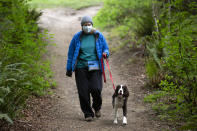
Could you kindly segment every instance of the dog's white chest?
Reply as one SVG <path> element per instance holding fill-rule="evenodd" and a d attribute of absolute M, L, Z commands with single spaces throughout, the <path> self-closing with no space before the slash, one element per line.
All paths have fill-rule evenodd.
<path fill-rule="evenodd" d="M 115 104 L 116 108 L 122 108 L 124 103 L 124 99 L 122 98 L 117 98 L 119 97 L 115 98 Z"/>

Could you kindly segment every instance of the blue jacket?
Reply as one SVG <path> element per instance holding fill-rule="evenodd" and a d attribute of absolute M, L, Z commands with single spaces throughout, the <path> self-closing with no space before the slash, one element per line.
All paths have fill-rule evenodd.
<path fill-rule="evenodd" d="M 77 63 L 77 59 L 78 57 L 81 44 L 81 37 L 83 32 L 81 31 L 77 33 L 76 33 L 72 39 L 70 43 L 69 50 L 68 50 L 67 67 L 67 71 L 72 71 L 72 73 L 75 69 L 76 63 Z M 99 61 L 100 66 L 101 68 L 101 62 L 102 54 L 105 52 L 107 54 L 107 58 L 109 55 L 109 49 L 106 41 L 104 37 L 99 31 L 95 31 L 94 34 L 96 38 L 96 48 L 97 54 Z M 102 72 L 102 68 L 99 69 L 101 69 Z"/>

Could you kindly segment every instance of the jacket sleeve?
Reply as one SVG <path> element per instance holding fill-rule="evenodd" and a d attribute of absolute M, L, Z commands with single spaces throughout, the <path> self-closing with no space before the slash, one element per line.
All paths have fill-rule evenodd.
<path fill-rule="evenodd" d="M 74 36 L 71 41 L 69 47 L 67 58 L 67 69 L 66 67 L 67 71 L 72 71 L 72 61 L 75 49 L 75 37 L 77 36 Z"/>
<path fill-rule="evenodd" d="M 101 39 L 103 44 L 103 52 L 107 54 L 107 57 L 109 57 L 109 50 L 108 45 L 106 41 L 106 40 L 103 35 L 101 35 Z"/>

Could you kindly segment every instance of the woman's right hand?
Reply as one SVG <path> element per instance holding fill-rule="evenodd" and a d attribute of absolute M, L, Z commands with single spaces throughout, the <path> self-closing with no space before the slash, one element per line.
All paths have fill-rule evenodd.
<path fill-rule="evenodd" d="M 107 53 L 103 53 L 103 58 L 106 59 L 107 57 Z"/>

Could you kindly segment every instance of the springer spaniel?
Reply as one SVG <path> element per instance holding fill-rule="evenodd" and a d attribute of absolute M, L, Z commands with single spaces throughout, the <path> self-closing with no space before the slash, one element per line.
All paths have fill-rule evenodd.
<path fill-rule="evenodd" d="M 122 108 L 123 110 L 123 125 L 126 125 L 127 123 L 127 100 L 129 96 L 129 92 L 127 86 L 122 85 L 118 85 L 116 88 L 115 92 L 112 97 L 112 103 L 114 110 L 115 113 L 114 118 L 114 124 L 118 124 L 118 108 Z"/>

